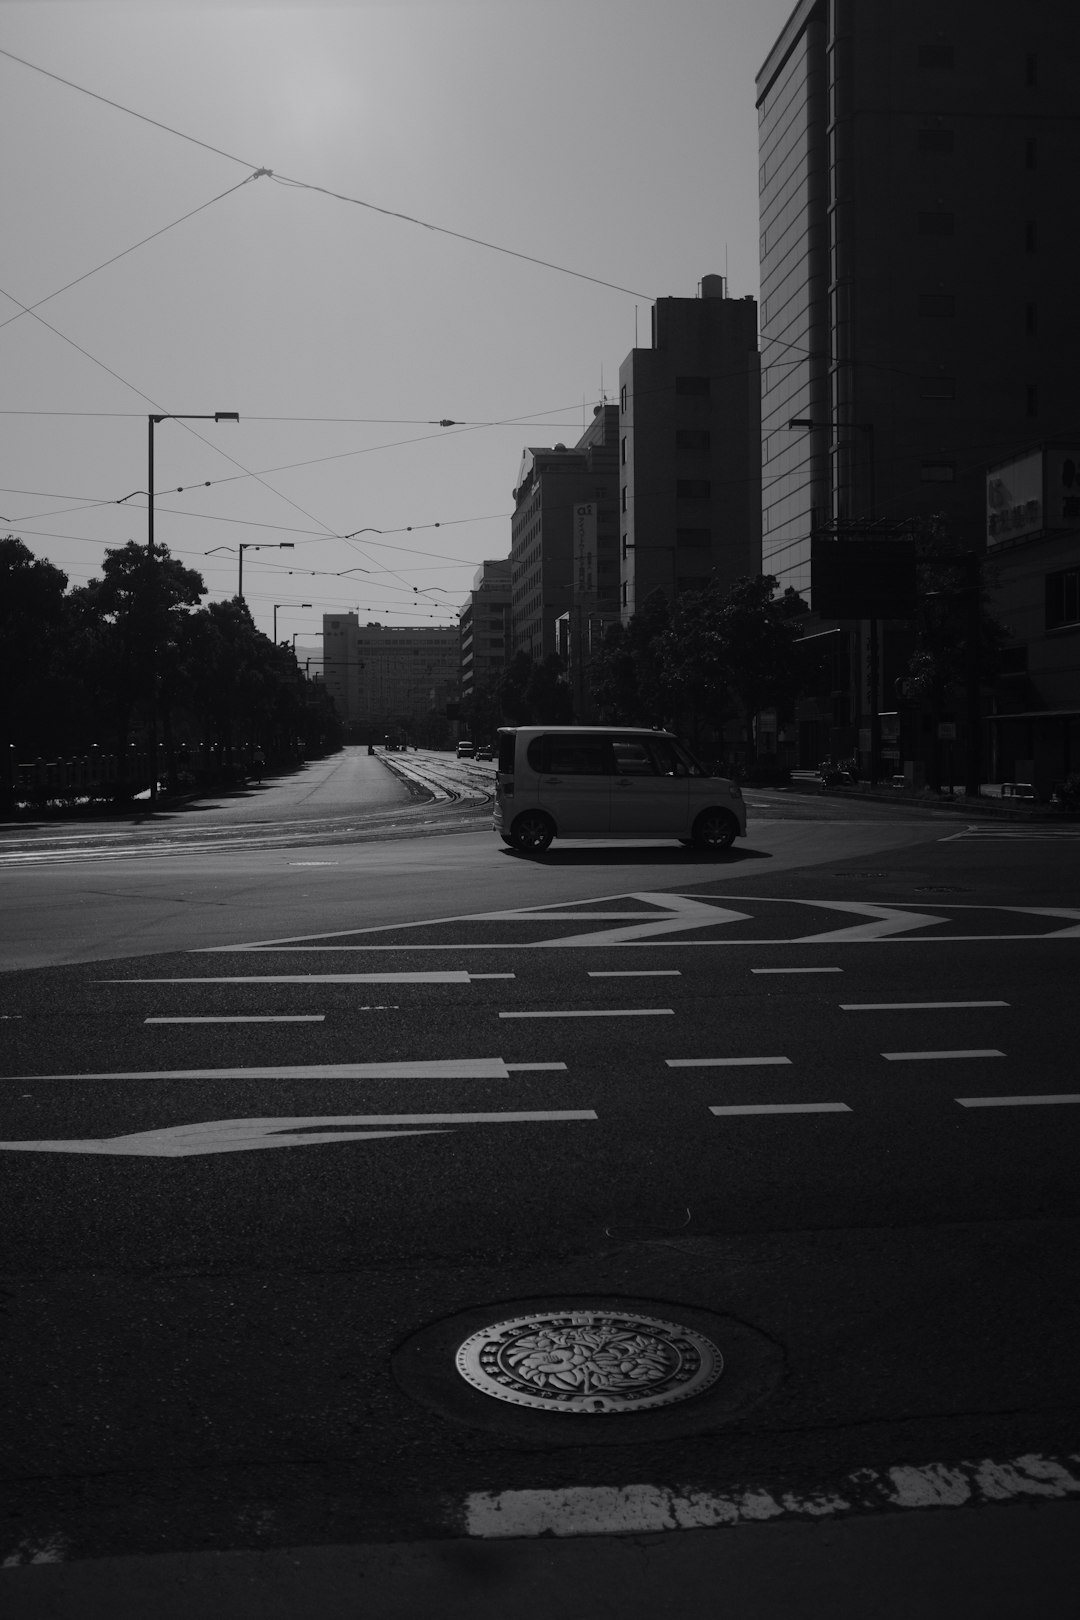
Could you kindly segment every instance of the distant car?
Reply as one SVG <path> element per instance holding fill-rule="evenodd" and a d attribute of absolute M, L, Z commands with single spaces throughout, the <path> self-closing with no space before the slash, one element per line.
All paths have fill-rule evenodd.
<path fill-rule="evenodd" d="M 458 758 L 473 758 L 475 753 L 474 744 L 470 741 L 459 741 L 457 744 L 456 753 Z"/>
<path fill-rule="evenodd" d="M 491 761 L 493 758 L 493 750 L 488 746 L 481 746 L 476 748 L 474 758 L 479 761 Z"/>

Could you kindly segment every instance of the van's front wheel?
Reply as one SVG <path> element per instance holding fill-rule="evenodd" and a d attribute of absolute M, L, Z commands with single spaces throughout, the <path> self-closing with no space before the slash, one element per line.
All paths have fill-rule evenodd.
<path fill-rule="evenodd" d="M 693 843 L 696 848 L 708 851 L 718 851 L 730 848 L 738 834 L 738 825 L 734 817 L 729 811 L 719 808 L 710 808 L 701 812 L 694 824 L 693 831 Z"/>
<path fill-rule="evenodd" d="M 524 854 L 542 854 L 551 844 L 556 829 L 548 816 L 539 811 L 526 811 L 516 819 L 511 830 L 511 841 L 514 848 Z"/>

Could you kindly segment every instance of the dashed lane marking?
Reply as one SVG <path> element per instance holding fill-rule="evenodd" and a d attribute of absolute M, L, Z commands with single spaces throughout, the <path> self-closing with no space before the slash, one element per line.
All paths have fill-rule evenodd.
<path fill-rule="evenodd" d="M 838 1102 L 802 1102 L 781 1104 L 752 1104 L 718 1105 L 710 1106 L 709 1113 L 718 1116 L 764 1115 L 805 1113 L 833 1113 L 852 1112 L 848 1105 Z"/>
<path fill-rule="evenodd" d="M 590 970 L 587 976 L 591 978 L 647 978 L 681 976 L 681 970 Z"/>
<path fill-rule="evenodd" d="M 219 1016 L 156 1016 L 144 1018 L 144 1023 L 151 1025 L 195 1024 L 242 1024 L 265 1023 L 309 1023 L 325 1021 L 325 1015 L 221 1015 Z"/>
<path fill-rule="evenodd" d="M 970 1000 L 962 1001 L 889 1002 L 840 1004 L 840 1010 L 909 1010 L 942 1009 L 970 1009 L 1004 1007 L 1011 1005 L 1003 1000 Z"/>
<path fill-rule="evenodd" d="M 838 966 L 824 966 L 820 967 L 806 966 L 798 967 L 778 967 L 752 968 L 751 973 L 761 975 L 782 975 L 840 973 L 845 971 Z"/>
<path fill-rule="evenodd" d="M 892 1052 L 884 1052 L 880 1055 L 888 1061 L 909 1061 L 963 1059 L 1004 1058 L 1006 1054 L 998 1049 L 956 1049 L 954 1050 L 939 1050 Z"/>
<path fill-rule="evenodd" d="M 967 1108 L 981 1108 L 1080 1104 L 1080 1093 L 1067 1094 L 1023 1095 L 962 1098 L 955 1099 L 960 1106 Z"/>
<path fill-rule="evenodd" d="M 790 1065 L 792 1060 L 785 1056 L 744 1056 L 740 1057 L 716 1057 L 673 1059 L 664 1060 L 668 1068 L 732 1067 Z"/>
<path fill-rule="evenodd" d="M 606 1009 L 547 1010 L 531 1011 L 501 1011 L 498 1015 L 500 1019 L 596 1018 L 640 1017 L 655 1016 L 674 1016 L 674 1008 L 615 1008 Z"/>

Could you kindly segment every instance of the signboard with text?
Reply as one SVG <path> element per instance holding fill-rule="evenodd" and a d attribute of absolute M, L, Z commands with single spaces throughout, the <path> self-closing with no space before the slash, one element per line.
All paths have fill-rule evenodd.
<path fill-rule="evenodd" d="M 572 553 L 574 602 L 579 607 L 589 608 L 595 605 L 597 591 L 596 576 L 597 522 L 596 507 L 594 503 L 574 504 L 572 511 Z"/>

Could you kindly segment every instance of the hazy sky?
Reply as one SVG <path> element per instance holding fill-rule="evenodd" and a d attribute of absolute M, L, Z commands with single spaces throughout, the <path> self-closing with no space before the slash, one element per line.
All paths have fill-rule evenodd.
<path fill-rule="evenodd" d="M 146 503 L 147 473 L 147 413 L 240 411 L 241 424 L 164 422 L 155 429 L 155 537 L 204 576 L 211 600 L 236 594 L 238 545 L 293 541 L 294 549 L 245 552 L 244 593 L 259 626 L 278 635 L 311 642 L 325 611 L 352 609 L 388 624 L 453 622 L 480 560 L 509 554 L 511 498 L 523 446 L 573 442 L 639 333 L 646 343 L 652 298 L 694 295 L 702 274 L 727 271 L 732 295 L 758 294 L 755 75 L 791 8 L 791 0 L 367 0 L 335 5 L 112 3 L 7 0 L 0 8 L 0 48 L 120 106 L 116 107 L 0 54 L 0 142 L 5 152 L 0 317 L 0 525 L 81 584 L 99 571 L 105 548 L 146 539 Z M 580 272 L 575 277 L 376 211 L 380 208 Z"/>

